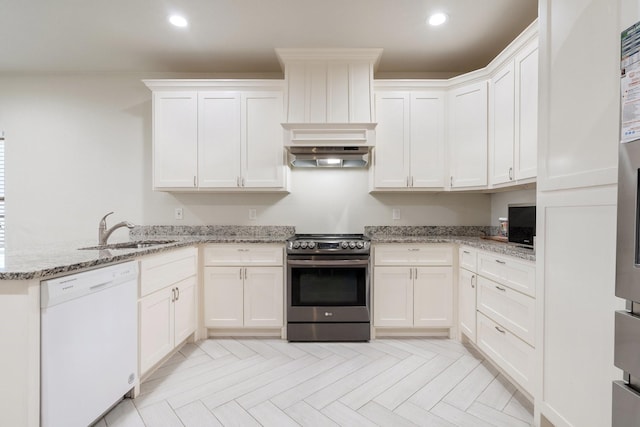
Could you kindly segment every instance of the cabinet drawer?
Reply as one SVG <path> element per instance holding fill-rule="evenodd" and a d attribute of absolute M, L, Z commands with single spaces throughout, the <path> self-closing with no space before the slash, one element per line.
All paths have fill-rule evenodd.
<path fill-rule="evenodd" d="M 535 352 L 534 348 L 525 343 L 514 335 L 479 312 L 477 316 L 477 343 L 480 349 L 485 352 L 488 356 L 510 376 L 522 386 L 528 393 L 532 393 L 534 368 L 535 364 L 534 356 Z"/>
<path fill-rule="evenodd" d="M 283 245 L 244 244 L 221 244 L 219 245 L 207 245 L 204 249 L 204 265 L 209 266 L 243 266 L 256 265 L 271 266 L 283 266 Z"/>
<path fill-rule="evenodd" d="M 459 250 L 459 267 L 466 269 L 473 272 L 476 272 L 477 266 L 477 251 L 474 250 L 467 247 L 461 247 Z"/>
<path fill-rule="evenodd" d="M 143 258 L 140 262 L 140 296 L 144 296 L 182 280 L 197 274 L 197 248 L 190 247 Z"/>
<path fill-rule="evenodd" d="M 520 338 L 529 344 L 535 347 L 535 301 L 533 298 L 491 281 L 483 277 L 478 277 L 477 304 L 478 310 L 501 325 Z"/>
<path fill-rule="evenodd" d="M 376 245 L 374 251 L 374 265 L 399 266 L 449 266 L 453 264 L 453 246 L 446 244 L 421 245 L 417 244 L 412 245 L 398 244 L 383 244 L 381 245 Z"/>
<path fill-rule="evenodd" d="M 478 266 L 477 273 L 482 276 L 509 287 L 525 294 L 535 297 L 535 265 L 531 263 L 521 261 L 517 261 L 509 257 L 504 257 L 486 253 L 479 253 L 477 258 Z"/>

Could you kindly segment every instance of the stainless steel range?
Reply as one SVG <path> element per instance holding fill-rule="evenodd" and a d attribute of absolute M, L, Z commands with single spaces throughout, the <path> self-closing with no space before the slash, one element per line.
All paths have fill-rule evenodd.
<path fill-rule="evenodd" d="M 370 337 L 370 285 L 369 281 L 370 249 L 370 241 L 366 236 L 355 234 L 341 235 L 299 234 L 287 240 L 287 337 L 289 341 L 368 341 Z"/>

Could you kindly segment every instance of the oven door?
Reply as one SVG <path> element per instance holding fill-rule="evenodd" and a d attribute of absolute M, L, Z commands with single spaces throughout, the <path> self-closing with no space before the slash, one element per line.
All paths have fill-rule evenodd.
<path fill-rule="evenodd" d="M 298 258 L 289 255 L 287 263 L 288 267 L 287 291 L 288 307 L 287 314 L 288 322 L 369 322 L 370 317 L 369 308 L 369 258 L 351 258 L 344 256 L 316 256 L 310 257 L 306 256 Z"/>

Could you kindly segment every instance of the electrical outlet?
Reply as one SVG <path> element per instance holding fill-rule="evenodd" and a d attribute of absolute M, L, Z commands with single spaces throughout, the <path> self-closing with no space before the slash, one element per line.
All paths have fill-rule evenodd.
<path fill-rule="evenodd" d="M 395 220 L 400 220 L 401 218 L 401 214 L 400 209 L 396 208 L 395 208 L 393 209 L 392 210 L 392 219 Z"/>
<path fill-rule="evenodd" d="M 177 207 L 174 211 L 174 218 L 177 220 L 183 220 L 183 208 L 181 207 Z"/>
<path fill-rule="evenodd" d="M 249 220 L 256 220 L 257 218 L 257 214 L 256 209 L 252 208 L 250 208 L 249 211 Z"/>

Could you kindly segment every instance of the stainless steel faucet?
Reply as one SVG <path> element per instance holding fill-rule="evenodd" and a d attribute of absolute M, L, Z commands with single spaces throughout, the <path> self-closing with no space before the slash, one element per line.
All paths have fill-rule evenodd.
<path fill-rule="evenodd" d="M 134 227 L 135 225 L 127 221 L 123 221 L 116 224 L 108 229 L 106 225 L 106 218 L 115 212 L 108 213 L 100 220 L 98 233 L 99 235 L 99 246 L 106 245 L 109 237 L 116 229 L 123 227 L 127 227 L 130 229 Z"/>

